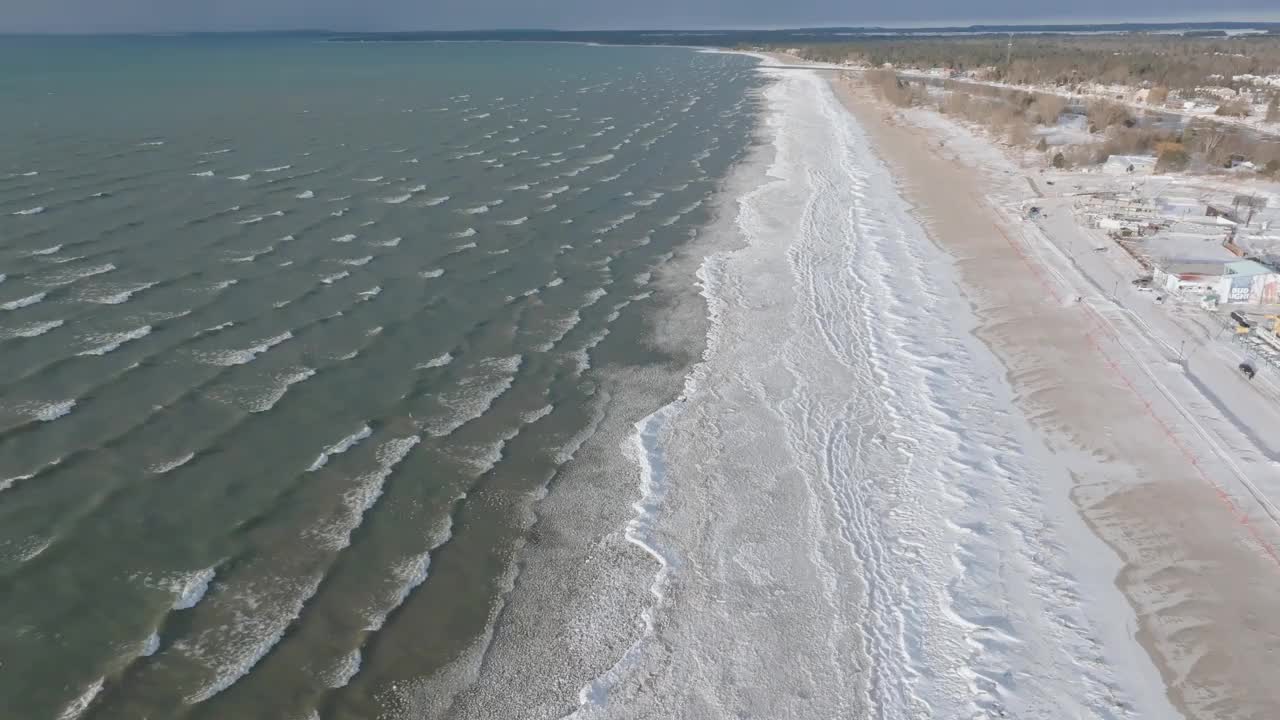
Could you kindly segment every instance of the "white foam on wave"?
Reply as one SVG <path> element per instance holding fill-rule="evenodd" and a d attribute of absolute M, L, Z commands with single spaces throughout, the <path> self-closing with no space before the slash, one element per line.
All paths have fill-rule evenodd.
<path fill-rule="evenodd" d="M 523 360 L 521 354 L 505 357 L 489 358 L 477 363 L 475 373 L 462 378 L 439 394 L 438 399 L 442 405 L 452 411 L 449 417 L 423 423 L 427 432 L 436 437 L 448 436 L 463 425 L 482 416 L 512 385 Z"/>
<path fill-rule="evenodd" d="M 417 435 L 389 440 L 375 450 L 376 466 L 373 470 L 360 474 L 342 495 L 342 502 L 332 515 L 304 532 L 319 543 L 321 547 L 333 552 L 341 551 L 350 544 L 351 535 L 361 524 L 365 515 L 383 495 L 386 480 L 421 440 Z"/>
<path fill-rule="evenodd" d="M 215 173 L 210 170 L 205 171 L 190 173 L 191 176 L 198 177 L 214 177 Z"/>
<path fill-rule="evenodd" d="M 1 336 L 6 339 L 17 338 L 30 338 L 42 335 L 52 330 L 62 326 L 66 321 L 60 319 L 44 322 L 31 324 L 11 330 Z"/>
<path fill-rule="evenodd" d="M 217 332 L 233 326 L 236 323 L 228 321 L 202 330 L 197 335 L 202 335 Z"/>
<path fill-rule="evenodd" d="M 150 282 L 133 286 L 124 290 L 105 294 L 86 296 L 85 300 L 96 304 L 115 305 L 124 303 L 131 299 L 134 294 L 148 289 L 158 284 L 157 282 Z"/>
<path fill-rule="evenodd" d="M 138 653 L 140 657 L 152 657 L 159 649 L 161 640 L 158 632 L 152 632 L 144 641 L 142 647 Z"/>
<path fill-rule="evenodd" d="M 215 567 L 208 567 L 182 576 L 177 579 L 173 586 L 175 597 L 171 607 L 175 610 L 186 610 L 194 607 L 203 599 L 216 574 Z"/>
<path fill-rule="evenodd" d="M 27 255 L 34 256 L 39 256 L 50 255 L 59 252 L 63 246 L 62 244 L 56 245 L 41 249 L 30 251 Z"/>
<path fill-rule="evenodd" d="M 355 180 L 359 182 L 374 183 L 381 182 L 384 178 L 384 176 L 373 176 L 375 177 L 363 178 L 356 178 Z"/>
<path fill-rule="evenodd" d="M 113 263 L 105 263 L 105 264 L 59 272 L 45 279 L 40 280 L 40 284 L 54 287 L 67 285 L 82 279 L 111 272 L 117 269 Z"/>
<path fill-rule="evenodd" d="M 76 720 L 85 712 L 104 687 L 105 678 L 101 677 L 90 683 L 77 697 L 71 700 L 58 714 L 56 720 Z"/>
<path fill-rule="evenodd" d="M 518 218 L 510 220 L 498 221 L 497 224 L 507 226 L 518 226 L 523 224 L 528 221 L 528 216 L 523 216 Z"/>
<path fill-rule="evenodd" d="M 428 369 L 442 367 L 449 364 L 453 359 L 452 353 L 447 353 L 415 366 L 415 369 Z"/>
<path fill-rule="evenodd" d="M 22 298 L 0 304 L 0 310 L 10 311 L 26 307 L 40 302 L 46 297 L 46 293 L 41 292 Z"/>
<path fill-rule="evenodd" d="M 428 199 L 422 202 L 422 206 L 433 207 L 448 201 L 451 197 L 446 195 L 447 196 L 441 196 Z"/>
<path fill-rule="evenodd" d="M 594 232 L 601 235 L 611 232 L 636 217 L 636 212 L 628 212 L 607 225 L 596 229 Z"/>
<path fill-rule="evenodd" d="M 91 337 L 92 342 L 99 342 L 104 343 L 93 348 L 78 353 L 79 356 L 101 356 L 114 351 L 126 343 L 150 335 L 153 326 L 145 325 L 126 332 Z"/>
<path fill-rule="evenodd" d="M 581 322 L 581 315 L 579 311 L 575 310 L 568 315 L 552 323 L 553 330 L 547 341 L 536 346 L 534 349 L 540 352 L 549 352 L 560 342 Z"/>
<path fill-rule="evenodd" d="M 325 276 L 320 279 L 320 282 L 326 285 L 330 285 L 340 280 L 350 276 L 350 271 L 343 271 L 341 272 Z"/>
<path fill-rule="evenodd" d="M 35 476 L 36 473 L 31 473 L 27 474 L 14 476 L 0 480 L 0 493 L 12 487 L 16 483 L 30 479 Z"/>
<path fill-rule="evenodd" d="M 252 670 L 282 638 L 288 628 L 301 614 L 302 609 L 318 590 L 322 576 L 274 577 L 229 585 L 216 599 L 219 610 L 230 617 L 230 621 L 207 628 L 195 636 L 179 640 L 172 645 L 172 651 L 206 668 L 213 675 L 205 684 L 185 697 L 187 704 L 196 704 L 208 700 L 233 685 Z"/>
<path fill-rule="evenodd" d="M 31 208 L 11 213 L 14 216 L 32 216 L 44 213 L 47 209 L 43 206 L 37 206 Z"/>
<path fill-rule="evenodd" d="M 308 468 L 308 472 L 315 472 L 324 466 L 332 456 L 344 453 L 372 435 L 372 428 L 366 424 L 359 430 L 324 449 Z"/>
<path fill-rule="evenodd" d="M 419 276 L 424 279 L 431 279 L 441 277 L 445 273 L 444 269 L 438 268 L 419 272 Z"/>
<path fill-rule="evenodd" d="M 474 207 L 457 210 L 461 213 L 471 215 L 488 213 L 490 209 L 488 205 L 480 205 Z"/>
<path fill-rule="evenodd" d="M 225 262 L 232 263 L 241 263 L 254 262 L 257 258 L 275 252 L 274 246 L 269 246 L 259 250 L 251 251 L 248 255 L 229 258 Z"/>
<path fill-rule="evenodd" d="M 397 247 L 401 242 L 403 238 L 397 237 L 382 241 L 372 241 L 368 244 L 375 246 L 382 247 Z"/>
<path fill-rule="evenodd" d="M 168 461 L 151 466 L 149 469 L 153 474 L 164 474 L 180 467 L 191 461 L 195 456 L 194 451 Z"/>
<path fill-rule="evenodd" d="M 232 176 L 227 179 L 236 181 L 240 181 L 242 182 L 247 181 L 253 176 L 250 174 L 242 174 L 244 175 Z"/>
<path fill-rule="evenodd" d="M 271 217 L 282 217 L 286 214 L 283 210 L 278 210 L 273 212 L 262 215 L 252 217 L 244 220 L 238 221 L 238 224 L 243 225 L 247 225 L 258 224 Z"/>
<path fill-rule="evenodd" d="M 291 332 L 288 331 L 262 341 L 257 344 L 242 350 L 215 351 L 200 354 L 203 360 L 211 364 L 222 366 L 232 366 L 248 364 L 262 353 L 294 337 Z"/>
<path fill-rule="evenodd" d="M 371 614 L 367 617 L 366 630 L 370 632 L 376 632 L 382 628 L 388 616 L 405 602 L 415 589 L 421 585 L 428 578 L 430 563 L 430 551 L 405 559 L 390 568 L 391 577 L 397 582 L 397 587 L 388 607 L 381 612 Z M 442 539 L 436 546 L 443 543 Z M 448 529 L 444 534 L 448 535 Z"/>
<path fill-rule="evenodd" d="M 305 200 L 308 199 L 312 199 L 315 197 L 315 193 L 310 190 L 305 190 L 295 196 L 297 199 L 301 199 Z"/>
<path fill-rule="evenodd" d="M 382 291 L 381 286 L 376 286 L 357 293 L 361 300 L 364 301 L 370 300 L 374 297 L 378 296 Z"/>
<path fill-rule="evenodd" d="M 284 171 L 292 168 L 292 165 L 284 165 L 282 166 L 272 167 L 259 170 L 258 172 L 267 173 L 275 173 Z"/>
<path fill-rule="evenodd" d="M 560 277 L 555 277 L 545 285 L 546 288 L 550 288 L 557 287 L 563 284 L 564 280 Z"/>
<path fill-rule="evenodd" d="M 331 238 L 331 241 L 337 243 L 346 243 L 351 242 L 357 239 L 357 235 L 353 234 L 347 234 Z"/>
<path fill-rule="evenodd" d="M 459 239 L 475 236 L 477 231 L 473 228 L 469 227 L 463 230 L 451 233 L 450 238 Z"/>
<path fill-rule="evenodd" d="M 340 658 L 335 666 L 325 674 L 325 681 L 327 686 L 332 689 L 344 688 L 360 670 L 362 662 L 361 650 L 357 648 Z"/>
<path fill-rule="evenodd" d="M 269 391 L 262 396 L 249 403 L 248 410 L 252 413 L 260 413 L 269 411 L 284 397 L 292 386 L 316 375 L 316 370 L 309 368 L 303 369 L 281 375 L 276 378 L 277 384 Z"/>
<path fill-rule="evenodd" d="M 477 248 L 477 244 L 474 242 L 468 242 L 470 243 L 461 244 L 455 247 L 455 252 L 460 251 Z"/>
<path fill-rule="evenodd" d="M 352 266 L 362 266 L 368 264 L 373 259 L 372 255 L 351 259 L 343 259 L 337 260 L 340 264 Z"/>
<path fill-rule="evenodd" d="M 400 195 L 380 199 L 382 203 L 396 205 L 405 203 L 413 197 L 412 192 Z"/>

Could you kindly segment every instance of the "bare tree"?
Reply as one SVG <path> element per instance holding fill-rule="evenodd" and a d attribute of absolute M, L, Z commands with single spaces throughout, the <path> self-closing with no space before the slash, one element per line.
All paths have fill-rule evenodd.
<path fill-rule="evenodd" d="M 1227 101 L 1219 105 L 1215 111 L 1216 115 L 1222 116 L 1243 118 L 1248 116 L 1252 110 L 1249 105 L 1242 97 L 1238 99 Z"/>

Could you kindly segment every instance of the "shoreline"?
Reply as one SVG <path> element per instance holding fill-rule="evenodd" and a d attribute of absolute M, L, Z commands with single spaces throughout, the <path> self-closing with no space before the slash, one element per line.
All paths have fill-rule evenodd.
<path fill-rule="evenodd" d="M 646 627 L 666 571 L 667 549 L 645 534 L 660 497 L 662 480 L 651 443 L 645 441 L 644 432 L 662 433 L 665 419 L 679 409 L 691 376 L 704 357 L 709 334 L 708 300 L 696 281 L 709 258 L 734 247 L 737 239 L 725 230 L 732 225 L 743 175 L 754 174 L 767 147 L 758 125 L 745 136 L 742 154 L 704 197 L 705 222 L 672 249 L 666 261 L 654 268 L 648 288 L 659 300 L 634 341 L 661 359 L 644 365 L 594 366 L 596 403 L 591 424 L 582 431 L 565 467 L 528 506 L 527 539 L 513 554 L 501 599 L 486 632 L 437 674 L 395 690 L 395 704 L 417 717 L 505 717 L 576 718 L 602 707 L 614 681 L 624 679 L 631 653 L 648 639 Z"/>
<path fill-rule="evenodd" d="M 1074 478 L 1069 495 L 1080 518 L 1121 560 L 1114 585 L 1123 593 L 1137 623 L 1130 633 L 1157 667 L 1171 703 L 1185 718 L 1216 717 L 1228 710 L 1245 715 L 1274 706 L 1275 696 L 1254 668 L 1264 667 L 1276 624 L 1251 618 L 1252 629 L 1240 628 L 1239 606 L 1263 608 L 1276 575 L 1249 545 L 1262 539 L 1241 536 L 1230 498 L 1224 503 L 1213 500 L 1213 487 L 1187 463 L 1187 452 L 1197 451 L 1166 410 L 1141 396 L 1147 389 L 1117 350 L 1124 342 L 1109 335 L 1089 313 L 1060 299 L 1065 288 L 1055 269 L 1043 266 L 1037 250 L 1019 248 L 1025 228 L 1009 228 L 1006 215 L 990 207 L 988 198 L 1007 200 L 1017 197 L 992 177 L 997 167 L 981 170 L 970 145 L 956 150 L 953 136 L 939 137 L 876 100 L 845 77 L 830 78 L 845 106 L 877 140 L 877 149 L 894 173 L 938 247 L 953 257 L 966 294 L 981 323 L 974 333 L 1004 364 L 1020 405 Z M 1115 437 L 1108 425 L 1124 428 L 1125 437 Z M 1209 528 L 1211 537 L 1197 536 Z"/>
<path fill-rule="evenodd" d="M 1058 558 L 1076 539 L 1043 487 L 1046 452 L 1020 413 L 1007 412 L 1014 399 L 995 360 L 973 332 L 977 319 L 944 311 L 963 301 L 949 258 L 927 236 L 866 135 L 817 74 L 763 71 L 772 76 L 765 119 L 775 153 L 763 178 L 739 196 L 735 223 L 742 247 L 709 257 L 700 272 L 713 332 L 675 416 L 651 433 L 667 478 L 656 514 L 639 514 L 647 523 L 644 545 L 675 554 L 662 569 L 640 640 L 617 654 L 623 661 L 582 691 L 576 717 L 668 718 L 693 708 L 702 716 L 863 716 L 886 711 L 936 717 L 989 716 L 1048 717 L 1069 707 L 1081 716 L 1170 717 L 1125 672 L 1129 660 L 1111 624 L 1097 622 L 1092 589 Z"/>

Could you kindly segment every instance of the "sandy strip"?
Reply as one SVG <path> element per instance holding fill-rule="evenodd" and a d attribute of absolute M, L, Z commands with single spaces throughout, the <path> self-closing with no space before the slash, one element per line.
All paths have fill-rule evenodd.
<path fill-rule="evenodd" d="M 1188 718 L 1274 718 L 1280 705 L 1280 685 L 1272 681 L 1270 668 L 1280 646 L 1280 619 L 1274 600 L 1280 596 L 1280 571 L 1267 530 L 1258 530 L 1255 516 L 1215 487 L 1222 473 L 1204 458 L 1129 367 L 1117 342 L 1086 307 L 1062 297 L 1049 272 L 1027 250 L 1018 231 L 986 201 L 994 180 L 962 163 L 934 137 L 902 121 L 900 114 L 878 103 L 848 78 L 832 82 L 843 102 L 870 134 L 935 242 L 952 256 L 980 325 L 976 333 L 1004 363 L 1019 404 L 1077 482 L 1071 498 L 1088 524 L 1125 563 L 1115 582 L 1137 613 L 1134 634 L 1159 668 L 1172 702 Z"/>

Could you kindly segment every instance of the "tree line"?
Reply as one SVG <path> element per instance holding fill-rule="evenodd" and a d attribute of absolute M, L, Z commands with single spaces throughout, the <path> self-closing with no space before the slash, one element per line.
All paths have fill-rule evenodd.
<path fill-rule="evenodd" d="M 995 35 L 949 38 L 861 38 L 847 42 L 814 44 L 795 48 L 804 59 L 878 67 L 890 64 L 894 67 L 947 68 L 959 72 L 974 72 L 982 79 L 1024 85 L 1046 85 L 1067 89 L 1089 82 L 1140 87 L 1164 88 L 1186 94 L 1204 86 L 1253 87 L 1250 83 L 1232 81 L 1233 76 L 1248 74 L 1262 76 L 1280 74 L 1280 36 L 1272 35 L 1213 38 L 1130 34 L 1105 36 Z"/>

